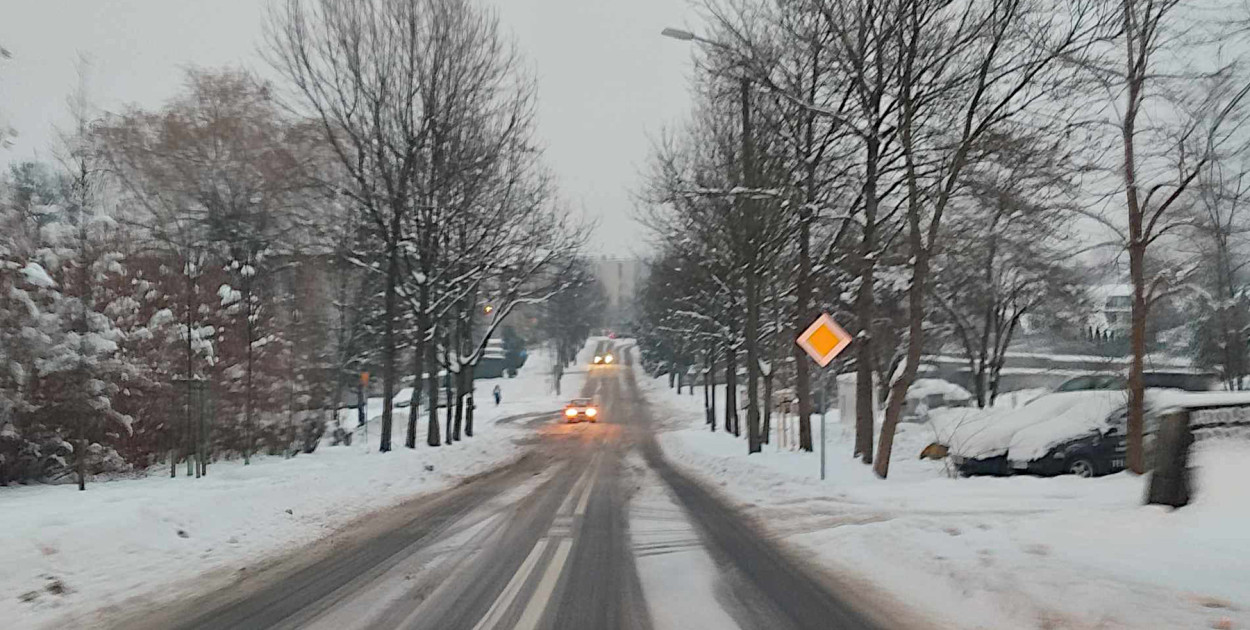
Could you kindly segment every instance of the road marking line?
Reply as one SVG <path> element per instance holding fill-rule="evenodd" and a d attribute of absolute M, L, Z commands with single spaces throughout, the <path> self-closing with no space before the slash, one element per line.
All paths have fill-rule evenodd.
<path fill-rule="evenodd" d="M 535 630 L 550 600 L 557 582 L 570 554 L 573 541 L 567 538 L 560 541 L 554 556 L 548 565 L 537 588 L 513 630 Z"/>
<path fill-rule="evenodd" d="M 557 514 L 570 514 L 573 508 L 574 497 L 580 492 L 583 485 L 587 482 L 598 459 L 600 453 L 596 453 L 591 460 L 562 503 Z"/>
<path fill-rule="evenodd" d="M 522 587 L 536 566 L 539 559 L 544 553 L 549 542 L 548 538 L 541 538 L 537 542 L 525 560 L 483 618 L 474 626 L 474 630 L 489 630 L 498 625 L 499 621 L 512 605 Z"/>
<path fill-rule="evenodd" d="M 593 489 L 599 473 L 601 460 L 596 456 L 596 461 L 592 464 L 594 472 L 583 488 L 576 508 L 574 512 L 574 516 L 581 517 L 585 514 L 590 496 Z"/>

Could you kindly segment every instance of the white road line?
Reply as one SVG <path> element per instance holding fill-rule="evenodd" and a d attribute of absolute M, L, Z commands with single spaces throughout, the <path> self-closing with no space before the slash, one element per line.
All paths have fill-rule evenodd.
<path fill-rule="evenodd" d="M 557 514 L 570 514 L 573 508 L 574 497 L 578 495 L 581 490 L 588 481 L 602 452 L 599 452 L 594 455 L 582 474 L 571 489 L 558 510 Z"/>
<path fill-rule="evenodd" d="M 566 538 L 561 540 L 551 561 L 548 565 L 538 586 L 513 630 L 535 630 L 550 600 L 557 582 L 567 561 L 574 540 Z"/>
<path fill-rule="evenodd" d="M 474 630 L 490 630 L 496 627 L 500 620 L 512 605 L 522 587 L 544 553 L 549 542 L 548 538 L 540 538 L 525 560 L 483 618 L 474 626 Z"/>
<path fill-rule="evenodd" d="M 585 514 L 590 496 L 598 476 L 600 468 L 600 459 L 597 457 L 595 462 L 592 465 L 594 472 L 583 488 L 573 516 L 581 517 Z"/>

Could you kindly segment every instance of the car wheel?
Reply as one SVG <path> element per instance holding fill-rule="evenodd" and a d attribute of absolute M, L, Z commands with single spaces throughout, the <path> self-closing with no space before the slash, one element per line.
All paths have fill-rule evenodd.
<path fill-rule="evenodd" d="M 1071 462 L 1068 467 L 1068 472 L 1082 478 L 1090 478 L 1095 476 L 1095 469 L 1093 464 L 1089 459 L 1077 459 Z"/>

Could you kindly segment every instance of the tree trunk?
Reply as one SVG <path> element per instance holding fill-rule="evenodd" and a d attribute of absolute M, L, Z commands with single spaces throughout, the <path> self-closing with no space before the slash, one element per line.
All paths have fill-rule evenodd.
<path fill-rule="evenodd" d="M 810 325 L 811 315 L 809 303 L 811 291 L 810 280 L 811 269 L 810 250 L 810 231 L 811 215 L 810 210 L 805 209 L 800 225 L 799 236 L 799 264 L 796 293 L 794 332 L 796 337 Z M 795 367 L 795 382 L 799 419 L 799 450 L 813 452 L 811 421 L 812 412 L 810 366 L 806 352 L 795 343 L 792 348 Z"/>
<path fill-rule="evenodd" d="M 413 389 L 409 404 L 409 409 L 405 440 L 405 447 L 415 449 L 417 437 L 418 420 L 420 409 L 420 395 L 422 387 L 422 367 L 425 345 L 422 335 L 419 331 L 413 358 Z"/>
<path fill-rule="evenodd" d="M 748 453 L 761 452 L 759 394 L 758 388 L 759 368 L 758 328 L 759 308 L 758 283 L 753 274 L 748 277 L 747 302 L 747 315 L 745 323 L 747 374 L 747 423 Z"/>
<path fill-rule="evenodd" d="M 709 350 L 708 361 L 709 369 L 706 378 L 710 383 L 710 396 L 708 412 L 708 419 L 712 433 L 716 431 L 716 425 L 715 370 L 716 366 L 715 343 L 709 343 Z"/>
<path fill-rule="evenodd" d="M 909 289 L 909 332 L 908 347 L 902 375 L 896 379 L 891 386 L 883 425 L 879 439 L 878 451 L 874 464 L 874 471 L 880 478 L 888 477 L 890 460 L 895 433 L 900 420 L 907 390 L 916 377 L 923 350 L 923 293 L 928 273 L 928 257 L 922 254 L 914 256 L 914 271 L 912 285 Z"/>
<path fill-rule="evenodd" d="M 427 396 L 427 445 L 433 447 L 441 446 L 442 442 L 437 414 L 438 384 L 438 369 L 437 344 L 432 335 L 425 336 L 426 359 L 425 363 Z M 432 329 L 427 328 L 427 333 Z"/>
<path fill-rule="evenodd" d="M 463 370 L 463 366 L 460 366 L 461 372 L 456 373 L 455 386 L 455 417 L 453 427 L 453 441 L 460 441 L 463 427 L 464 412 L 465 380 Z"/>
<path fill-rule="evenodd" d="M 725 418 L 726 430 L 737 436 L 741 436 L 737 400 L 737 378 L 736 369 L 737 365 L 736 348 L 728 350 L 726 365 L 726 382 Z"/>
<path fill-rule="evenodd" d="M 876 217 L 878 208 L 877 187 L 877 172 L 880 146 L 878 138 L 870 134 L 866 143 L 866 161 L 865 178 L 863 186 L 865 211 L 863 232 L 859 254 L 861 268 L 859 292 L 856 301 L 856 317 L 859 323 L 857 359 L 856 406 L 856 427 L 854 455 L 862 458 L 863 463 L 871 464 L 873 460 L 874 405 L 873 376 L 873 341 L 872 329 L 875 307 Z"/>
<path fill-rule="evenodd" d="M 746 338 L 747 384 L 747 396 L 748 400 L 747 419 L 748 453 L 760 452 L 761 448 L 758 382 L 759 374 L 759 343 L 758 334 L 760 310 L 759 305 L 759 283 L 756 265 L 759 261 L 758 246 L 755 251 L 749 251 L 746 279 L 746 319 L 744 325 L 744 333 Z M 748 189 L 755 186 L 752 130 L 751 126 L 750 81 L 744 77 L 740 84 L 741 114 L 742 132 L 741 136 L 742 148 L 742 184 Z M 755 201 L 748 196 L 739 196 L 742 212 L 749 226 L 756 225 Z"/>
<path fill-rule="evenodd" d="M 903 408 L 907 391 L 917 374 L 924 344 L 924 301 L 931 251 L 926 245 L 921 224 L 921 204 L 912 139 L 914 102 L 909 98 L 911 74 L 903 72 L 902 100 L 903 110 L 900 134 L 905 163 L 905 176 L 907 184 L 907 199 L 906 216 L 908 228 L 909 252 L 911 256 L 912 280 L 908 290 L 908 318 L 909 322 L 906 354 L 900 376 L 890 383 L 885 416 L 873 468 L 875 473 L 883 479 L 888 477 L 893 441 Z M 931 220 L 936 223 L 938 216 L 936 212 Z M 885 378 L 892 377 L 893 369 Z"/>
<path fill-rule="evenodd" d="M 391 441 L 393 414 L 393 397 L 395 393 L 395 367 L 397 336 L 396 331 L 397 305 L 397 290 L 399 275 L 399 249 L 397 243 L 388 244 L 388 256 L 385 292 L 384 339 L 382 372 L 383 384 L 383 405 L 379 452 L 389 452 L 391 448 Z M 398 215 L 392 223 L 391 237 L 397 238 L 398 230 Z"/>
<path fill-rule="evenodd" d="M 442 382 L 446 406 L 444 416 L 445 425 L 444 438 L 444 444 L 451 444 L 454 440 L 452 432 L 454 416 L 454 405 L 452 401 L 453 373 L 451 369 L 450 353 L 449 348 L 451 341 L 450 334 L 444 341 L 443 363 L 446 367 L 447 372 L 445 377 Z"/>
<path fill-rule="evenodd" d="M 1145 292 L 1145 273 L 1144 269 L 1145 247 L 1138 238 L 1129 248 L 1130 273 L 1134 287 L 1133 304 L 1131 316 L 1131 348 L 1132 354 L 1128 382 L 1129 391 L 1126 448 L 1126 467 L 1135 474 L 1145 474 L 1144 455 L 1144 359 L 1146 351 L 1146 331 L 1148 308 Z"/>
<path fill-rule="evenodd" d="M 245 298 L 246 336 L 247 344 L 245 373 L 245 425 L 244 464 L 249 466 L 254 440 L 254 412 L 253 408 L 254 388 L 254 351 L 253 344 L 255 336 L 252 314 L 250 280 L 245 280 L 244 284 L 245 290 L 244 300 Z M 190 395 L 188 389 L 188 401 Z"/>
<path fill-rule="evenodd" d="M 85 463 L 87 452 L 87 440 L 80 438 L 78 442 L 76 461 L 77 477 L 78 487 L 79 491 L 85 491 Z"/>
<path fill-rule="evenodd" d="M 475 365 L 470 364 L 463 368 L 466 372 L 466 401 L 465 418 L 464 435 L 467 437 L 473 437 L 474 425 L 475 397 Z"/>
<path fill-rule="evenodd" d="M 331 395 L 332 413 L 333 423 L 336 429 L 342 427 L 342 420 L 340 410 L 342 405 L 343 387 L 341 373 L 340 375 L 337 370 Z"/>
<path fill-rule="evenodd" d="M 764 392 L 763 419 L 761 433 L 761 442 L 768 445 L 770 442 L 772 411 L 773 387 L 773 375 L 771 367 L 769 373 L 763 377 L 764 383 Z"/>
<path fill-rule="evenodd" d="M 711 403 L 711 387 L 710 383 L 713 378 L 712 352 L 710 350 L 705 351 L 704 364 L 703 392 L 705 415 L 705 424 L 711 425 L 713 432 L 715 429 L 715 418 Z"/>
<path fill-rule="evenodd" d="M 454 385 L 455 389 L 455 408 L 452 441 L 460 441 L 463 426 L 465 386 L 464 373 L 464 367 L 460 362 L 460 357 L 464 355 L 466 351 L 467 341 L 465 333 L 465 315 L 463 309 L 457 321 L 454 331 L 455 343 L 448 345 L 456 349 L 453 354 L 457 368 Z"/>
<path fill-rule="evenodd" d="M 1127 38 L 1129 51 L 1129 77 L 1126 96 L 1127 100 L 1122 127 L 1124 159 L 1123 165 L 1128 216 L 1130 274 L 1133 285 L 1133 304 L 1131 316 L 1131 348 L 1132 356 L 1128 380 L 1129 393 L 1126 444 L 1126 468 L 1137 474 L 1144 474 L 1143 441 L 1144 415 L 1144 364 L 1147 311 L 1145 270 L 1146 236 L 1143 225 L 1145 208 L 1141 205 L 1136 177 L 1135 142 L 1135 126 L 1145 79 L 1145 60 L 1134 59 L 1131 38 Z M 1140 37 L 1143 33 L 1134 30 L 1133 3 L 1125 1 L 1123 5 L 1124 28 Z"/>

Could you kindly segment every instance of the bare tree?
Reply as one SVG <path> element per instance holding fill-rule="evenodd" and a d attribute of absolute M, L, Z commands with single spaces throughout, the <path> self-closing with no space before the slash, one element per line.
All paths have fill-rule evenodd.
<path fill-rule="evenodd" d="M 440 3 L 385 0 L 314 1 L 288 0 L 271 14 L 267 28 L 269 61 L 294 89 L 299 107 L 319 121 L 323 135 L 352 183 L 342 190 L 363 211 L 383 249 L 384 299 L 382 366 L 383 406 L 380 451 L 390 451 L 395 387 L 401 271 L 406 219 L 423 200 L 414 185 L 422 168 L 428 168 L 427 153 L 432 133 L 422 84 L 432 60 L 451 51 L 437 49 L 430 29 Z"/>

